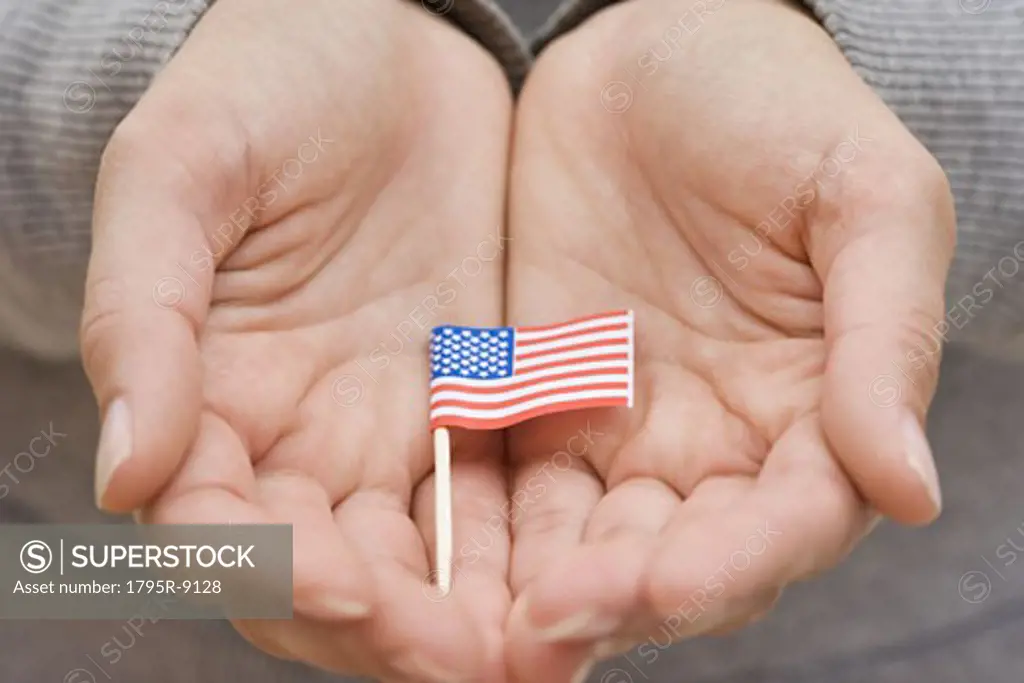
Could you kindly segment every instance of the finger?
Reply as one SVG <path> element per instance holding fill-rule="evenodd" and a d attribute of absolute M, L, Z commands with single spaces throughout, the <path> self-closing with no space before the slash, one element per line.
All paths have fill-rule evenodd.
<path fill-rule="evenodd" d="M 580 545 L 567 550 L 563 558 L 551 561 L 550 568 L 534 579 L 517 600 L 517 607 L 508 625 L 509 658 L 519 680 L 538 680 L 550 675 L 547 670 L 576 672 L 586 667 L 597 644 L 621 635 L 622 630 L 630 627 L 643 599 L 642 578 L 660 530 L 681 503 L 678 494 L 662 482 L 648 478 L 636 478 L 619 483 L 604 496 L 591 513 Z"/>
<path fill-rule="evenodd" d="M 764 620 L 769 614 L 781 596 L 781 591 L 769 591 L 759 603 L 753 600 L 746 610 L 736 618 L 725 622 L 718 627 L 707 632 L 706 636 L 720 637 L 730 635 L 740 630 Z"/>
<path fill-rule="evenodd" d="M 471 622 L 478 630 L 483 644 L 482 659 L 484 669 L 470 673 L 473 680 L 501 681 L 505 678 L 504 627 L 511 603 L 508 581 L 510 538 L 508 525 L 509 507 L 500 434 L 455 430 L 453 434 L 452 498 L 453 546 L 452 586 L 449 594 L 442 597 L 431 579 L 437 572 L 437 567 L 425 578 L 424 588 L 430 599 L 455 601 L 462 612 L 472 617 Z M 435 557 L 436 536 L 433 475 L 417 489 L 413 503 L 413 517 L 426 544 L 429 559 Z"/>
<path fill-rule="evenodd" d="M 508 655 L 510 680 L 519 683 L 584 683 L 595 662 L 591 644 L 583 641 L 570 641 L 559 643 L 554 643 L 542 648 L 534 648 L 529 661 L 521 659 L 522 649 L 510 644 Z M 514 606 L 510 618 L 519 622 L 523 621 L 522 612 L 526 607 L 521 601 L 517 601 Z"/>
<path fill-rule="evenodd" d="M 562 557 L 549 559 L 550 567 L 534 579 L 519 597 L 529 607 L 523 612 L 525 637 L 532 645 L 573 640 L 594 640 L 611 636 L 622 626 L 638 606 L 643 571 L 658 534 L 681 502 L 679 496 L 666 485 L 654 479 L 638 478 L 620 483 L 605 495 L 592 511 L 580 544 L 567 550 Z"/>
<path fill-rule="evenodd" d="M 712 631 L 743 616 L 763 609 L 764 601 L 791 582 L 811 576 L 836 564 L 862 536 L 870 515 L 837 464 L 833 461 L 815 417 L 808 417 L 791 428 L 774 446 L 758 479 L 721 495 L 712 481 L 699 485 L 666 529 L 644 580 L 650 606 L 680 638 Z"/>
<path fill-rule="evenodd" d="M 151 116 L 144 101 L 116 131 L 104 155 L 96 192 L 92 247 L 81 330 L 82 359 L 104 418 L 97 456 L 96 489 L 97 503 L 108 510 L 126 511 L 142 505 L 168 480 L 194 436 L 201 406 L 201 366 L 196 337 L 206 318 L 215 264 L 213 255 L 228 249 L 220 245 L 211 249 L 208 235 L 241 203 L 245 192 L 233 177 L 245 179 L 232 160 L 241 163 L 243 146 L 231 126 L 218 125 L 216 116 L 200 116 L 168 123 L 166 114 Z M 166 146 L 166 139 L 182 141 L 170 152 Z"/>
<path fill-rule="evenodd" d="M 938 476 L 922 425 L 937 383 L 941 345 L 950 325 L 945 319 L 944 302 L 945 281 L 954 250 L 955 218 L 948 187 L 938 165 L 915 143 L 892 144 L 886 148 L 909 149 L 903 156 L 878 162 L 860 161 L 844 171 L 843 192 L 833 200 L 823 200 L 816 209 L 809 235 L 811 260 L 824 283 L 824 305 L 828 360 L 822 399 L 822 415 L 826 433 L 845 469 L 864 495 L 881 513 L 903 523 L 925 523 L 937 517 L 941 507 Z"/>
<path fill-rule="evenodd" d="M 263 622 L 256 620 L 231 620 L 231 624 L 241 636 L 256 648 L 276 658 L 290 661 L 296 658 L 294 654 L 285 648 L 281 641 L 273 638 L 259 627 Z"/>
<path fill-rule="evenodd" d="M 636 602 L 638 606 L 631 617 L 613 637 L 597 642 L 593 653 L 598 660 L 619 654 L 645 641 L 662 650 L 688 633 L 680 628 L 684 621 L 677 613 L 664 617 L 649 605 L 645 577 L 653 559 L 663 545 L 664 539 L 659 536 L 651 545 L 651 551 L 646 554 Z M 715 510 L 726 510 L 736 501 L 748 495 L 754 482 L 750 476 L 741 474 L 709 477 L 701 483 L 701 495 L 690 503 L 689 509 L 692 514 L 713 515 Z M 724 628 L 748 619 L 751 613 L 776 600 L 779 591 L 769 588 L 748 600 L 735 602 L 729 611 L 737 616 L 728 620 Z M 664 531 L 673 517 L 680 512 L 680 504 L 676 502 L 658 531 Z"/>
<path fill-rule="evenodd" d="M 666 619 L 645 618 L 642 622 L 638 622 L 621 634 L 614 637 L 597 643 L 592 650 L 593 657 L 599 661 L 620 655 L 647 645 L 658 650 L 663 650 L 684 637 L 695 635 L 679 628 L 680 622 L 674 620 L 670 614 Z M 719 637 L 729 635 L 736 631 L 764 620 L 769 614 L 781 596 L 782 591 L 777 589 L 768 589 L 741 604 L 737 603 L 734 618 L 725 618 L 719 626 L 700 632 L 701 636 Z"/>
<path fill-rule="evenodd" d="M 239 437 L 229 425 L 216 415 L 205 413 L 200 420 L 197 435 L 186 456 L 177 477 L 151 504 L 141 510 L 138 521 L 153 524 L 243 524 L 266 523 L 268 519 L 255 502 L 258 490 L 248 453 Z"/>
<path fill-rule="evenodd" d="M 350 538 L 372 571 L 377 588 L 372 630 L 358 630 L 359 641 L 375 660 L 374 674 L 382 678 L 399 678 L 443 683 L 452 680 L 473 680 L 474 673 L 487 670 L 492 650 L 474 617 L 461 599 L 439 599 L 426 579 L 430 575 L 429 555 L 419 530 L 409 515 L 411 500 L 392 491 L 363 490 L 351 495 L 334 510 L 335 521 L 344 536 Z"/>
<path fill-rule="evenodd" d="M 296 614 L 343 620 L 364 618 L 372 605 L 373 585 L 354 553 L 334 526 L 326 496 L 316 485 L 300 477 L 268 476 L 254 477 L 248 454 L 235 432 L 219 417 L 205 413 L 195 443 L 173 483 L 143 516 L 146 521 L 159 524 L 292 524 L 292 594 Z"/>
<path fill-rule="evenodd" d="M 338 674 L 385 680 L 445 683 L 461 680 L 486 680 L 460 677 L 458 672 L 475 670 L 482 661 L 475 648 L 481 647 L 481 640 L 474 637 L 471 617 L 457 609 L 452 601 L 429 599 L 420 581 L 412 581 L 409 568 L 388 560 L 379 560 L 373 568 L 381 589 L 371 619 L 333 623 L 299 617 L 291 620 L 246 621 L 243 635 L 262 649 Z M 467 652 L 453 656 L 448 650 L 465 647 Z M 453 661 L 458 663 L 455 668 L 439 668 Z M 442 642 L 451 636 L 460 640 Z"/>
<path fill-rule="evenodd" d="M 513 430 L 508 435 L 507 451 L 513 455 L 509 520 L 511 524 L 513 541 L 510 580 L 514 595 L 518 594 L 556 559 L 581 543 L 589 515 L 604 493 L 603 484 L 585 460 L 567 454 L 564 445 L 579 430 L 572 430 L 576 423 L 556 417 L 535 419 L 529 426 Z"/>
<path fill-rule="evenodd" d="M 513 457 L 509 516 L 513 537 L 510 583 L 517 598 L 506 625 L 505 644 L 509 673 L 513 680 L 535 683 L 563 683 L 574 674 L 576 665 L 588 655 L 589 645 L 570 642 L 538 646 L 538 631 L 557 633 L 576 628 L 574 624 L 557 623 L 558 615 L 545 612 L 544 604 L 537 615 L 521 596 L 551 571 L 558 573 L 559 566 L 581 546 L 590 513 L 599 502 L 604 492 L 603 484 L 585 459 L 569 455 L 569 440 L 580 432 L 578 421 L 564 415 L 539 418 L 508 433 L 508 451 Z"/>
<path fill-rule="evenodd" d="M 257 478 L 259 503 L 274 523 L 291 525 L 293 536 L 293 591 L 295 612 L 303 616 L 324 619 L 363 619 L 371 613 L 374 602 L 374 586 L 369 573 L 351 542 L 339 532 L 334 522 L 329 498 L 319 483 L 302 473 L 261 473 Z"/>

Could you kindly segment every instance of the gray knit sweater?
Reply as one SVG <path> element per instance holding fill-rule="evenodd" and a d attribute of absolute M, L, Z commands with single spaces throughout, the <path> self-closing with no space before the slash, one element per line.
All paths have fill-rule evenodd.
<path fill-rule="evenodd" d="M 76 333 L 88 253 L 92 196 L 100 155 L 114 126 L 126 115 L 205 10 L 208 0 L 0 0 L 0 341 L 50 359 L 76 354 Z M 965 324 L 963 315 L 949 315 L 961 324 L 955 339 L 1005 345 L 1024 334 L 1024 145 L 1024 0 L 805 0 L 858 71 L 942 163 L 954 187 L 959 217 L 959 247 L 947 293 L 951 310 L 968 294 L 985 303 Z M 520 35 L 493 0 L 422 0 L 426 10 L 440 11 L 492 52 L 505 67 L 514 88 L 522 82 L 535 51 L 608 4 L 609 0 L 568 0 L 530 42 Z"/>

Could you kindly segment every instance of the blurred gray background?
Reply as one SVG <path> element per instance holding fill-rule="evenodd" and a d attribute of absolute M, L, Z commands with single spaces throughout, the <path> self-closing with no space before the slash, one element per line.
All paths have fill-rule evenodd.
<path fill-rule="evenodd" d="M 791 588 L 771 617 L 733 637 L 691 641 L 664 651 L 648 646 L 597 668 L 591 680 L 602 683 L 1010 683 L 1024 681 L 1024 561 L 1016 565 L 1017 548 L 1024 548 L 1024 469 L 1018 462 L 1024 412 L 1024 365 L 987 358 L 954 348 L 948 354 L 929 429 L 944 483 L 945 513 L 938 523 L 925 530 L 904 530 L 884 523 L 842 567 L 817 581 Z M 263 656 L 245 643 L 225 622 L 161 622 L 144 626 L 139 636 L 120 622 L 0 622 L 0 681 L 13 683 L 109 681 L 159 683 L 201 683 L 239 680 L 248 683 L 322 683 L 339 679 Z M 97 435 L 97 418 L 91 395 L 79 367 L 44 365 L 23 356 L 0 352 L 0 471 L 41 431 L 51 428 L 64 435 L 48 457 L 35 460 L 27 473 L 10 469 L 20 480 L 0 500 L 0 522 L 86 522 L 104 519 L 92 506 L 92 461 Z M 512 7 L 521 26 L 530 31 L 542 23 L 555 3 L 520 0 Z M 124 656 L 115 664 L 99 668 L 100 650 L 116 637 Z"/>

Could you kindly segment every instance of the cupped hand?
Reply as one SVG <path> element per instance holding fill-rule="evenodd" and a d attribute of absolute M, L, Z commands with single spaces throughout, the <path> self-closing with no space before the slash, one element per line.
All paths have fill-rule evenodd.
<path fill-rule="evenodd" d="M 501 69 L 477 45 L 412 2 L 219 0 L 109 141 L 98 182 L 93 249 L 81 337 L 84 361 L 104 416 L 97 466 L 97 497 L 109 511 L 136 511 L 150 523 L 287 523 L 293 525 L 295 620 L 236 623 L 243 635 L 272 653 L 340 672 L 407 681 L 502 680 L 502 629 L 509 605 L 507 533 L 495 530 L 488 555 L 461 570 L 456 591 L 442 601 L 428 583 L 433 542 L 432 455 L 426 412 L 429 377 L 425 341 L 432 323 L 501 323 L 502 232 L 510 97 Z M 500 441 L 495 435 L 476 435 L 455 443 L 454 484 L 456 543 L 479 530 L 507 500 Z"/>
<path fill-rule="evenodd" d="M 543 52 L 520 98 L 510 176 L 509 323 L 535 325 L 606 309 L 636 310 L 636 401 L 633 410 L 562 414 L 518 425 L 507 435 L 515 511 L 511 579 L 515 600 L 507 631 L 508 656 L 517 680 L 538 683 L 583 679 L 588 663 L 648 638 L 658 648 L 675 639 L 736 628 L 770 609 L 784 586 L 832 567 L 864 536 L 879 512 L 903 523 L 927 523 L 940 512 L 939 484 L 922 426 L 936 382 L 943 322 L 943 289 L 954 245 L 954 211 L 942 170 L 846 62 L 828 35 L 805 13 L 778 0 L 691 3 L 677 0 L 637 0 L 612 6 Z"/>

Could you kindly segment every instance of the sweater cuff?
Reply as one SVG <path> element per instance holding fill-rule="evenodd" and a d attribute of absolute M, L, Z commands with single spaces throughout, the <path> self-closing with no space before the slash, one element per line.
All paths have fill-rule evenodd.
<path fill-rule="evenodd" d="M 64 0 L 0 1 L 0 157 L 0 195 L 17 200 L 0 204 L 0 340 L 53 359 L 77 354 L 77 330 L 89 251 L 92 196 L 101 154 L 114 128 L 136 103 L 206 9 L 207 0 L 108 0 L 104 2 L 68 2 Z"/>
<path fill-rule="evenodd" d="M 855 69 L 944 167 L 955 195 L 958 217 L 958 245 L 947 288 L 947 317 L 950 339 L 1012 352 L 1024 339 L 1024 113 L 1024 0 L 804 0 Z"/>

